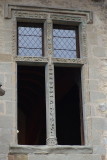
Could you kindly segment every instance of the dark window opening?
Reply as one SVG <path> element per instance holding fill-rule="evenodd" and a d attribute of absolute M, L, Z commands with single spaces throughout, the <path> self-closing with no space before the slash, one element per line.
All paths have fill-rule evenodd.
<path fill-rule="evenodd" d="M 43 56 L 43 24 L 41 23 L 42 24 L 34 23 L 24 23 L 18 22 L 18 55 L 21 56 L 32 56 L 34 57 Z"/>
<path fill-rule="evenodd" d="M 56 108 L 56 131 L 58 143 L 60 145 L 79 145 L 83 144 L 83 132 L 82 134 L 83 128 L 82 116 L 81 97 L 81 69 L 79 68 L 74 68 L 64 67 L 66 68 L 60 67 L 55 67 L 55 90 Z"/>
<path fill-rule="evenodd" d="M 78 27 L 68 26 L 70 25 L 66 26 L 68 25 L 64 26 L 66 25 L 53 25 L 53 43 L 54 53 L 54 57 L 61 58 L 79 58 L 79 40 L 78 31 Z"/>
<path fill-rule="evenodd" d="M 46 143 L 46 114 L 45 95 L 45 67 L 33 66 L 18 66 L 18 131 L 19 129 L 18 138 L 18 144 L 35 145 L 45 145 Z"/>

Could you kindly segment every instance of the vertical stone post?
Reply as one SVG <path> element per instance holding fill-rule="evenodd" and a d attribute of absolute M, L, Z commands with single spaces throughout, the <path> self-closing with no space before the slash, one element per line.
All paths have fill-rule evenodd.
<path fill-rule="evenodd" d="M 47 127 L 47 145 L 55 145 L 57 144 L 56 135 L 56 130 L 55 113 L 55 92 L 54 85 L 55 87 L 54 82 L 54 66 L 52 62 L 52 52 L 53 54 L 52 47 L 52 23 L 51 19 L 48 19 L 47 22 L 47 47 L 46 51 L 47 51 L 48 63 L 46 66 L 45 71 L 45 78 L 46 86 L 45 84 L 46 88 L 46 111 Z"/>
<path fill-rule="evenodd" d="M 55 145 L 57 144 L 56 135 L 56 129 L 55 114 L 55 98 L 54 83 L 54 66 L 52 65 L 47 64 L 46 67 L 45 73 L 46 77 L 46 111 L 47 127 L 47 145 Z"/>

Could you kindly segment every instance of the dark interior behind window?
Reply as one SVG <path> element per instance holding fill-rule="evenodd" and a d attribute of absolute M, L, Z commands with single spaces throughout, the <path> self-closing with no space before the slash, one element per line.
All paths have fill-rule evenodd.
<path fill-rule="evenodd" d="M 18 66 L 18 131 L 19 129 L 18 138 L 18 144 L 35 145 L 42 145 L 46 144 L 46 113 L 45 94 L 45 67 L 31 66 Z"/>
<path fill-rule="evenodd" d="M 56 129 L 58 144 L 63 145 L 79 145 L 83 144 L 82 139 L 83 135 L 82 130 L 83 125 L 82 127 L 83 120 L 82 122 L 81 108 L 82 110 L 81 103 L 81 69 L 79 68 L 59 67 L 55 67 L 55 93 L 56 111 Z"/>

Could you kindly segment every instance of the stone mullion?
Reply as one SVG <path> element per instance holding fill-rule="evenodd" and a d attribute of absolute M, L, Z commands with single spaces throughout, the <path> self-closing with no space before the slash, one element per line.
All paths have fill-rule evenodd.
<path fill-rule="evenodd" d="M 45 69 L 45 73 L 46 89 L 46 116 L 47 124 L 46 122 L 47 126 L 47 140 L 46 138 L 47 145 L 55 145 L 57 144 L 56 135 L 56 128 L 55 111 L 55 92 L 54 85 L 55 87 L 54 82 L 54 66 L 52 62 L 52 51 L 53 53 L 52 48 L 52 22 L 49 18 L 46 23 L 47 23 L 47 52 L 46 54 L 48 58 L 48 62 Z"/>
<path fill-rule="evenodd" d="M 46 72 L 45 70 L 46 78 L 46 109 L 47 117 L 46 115 L 47 119 L 47 145 L 55 145 L 57 144 L 56 135 L 56 129 L 55 114 L 55 98 L 54 83 L 54 66 L 52 65 L 47 64 L 46 67 Z"/>

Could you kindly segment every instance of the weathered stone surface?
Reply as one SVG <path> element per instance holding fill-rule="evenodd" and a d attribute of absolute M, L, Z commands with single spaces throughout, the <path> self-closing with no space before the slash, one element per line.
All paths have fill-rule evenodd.
<path fill-rule="evenodd" d="M 102 47 L 103 48 L 99 47 L 96 47 L 96 49 L 95 47 L 93 51 L 95 56 L 100 57 L 105 57 L 106 55 L 106 49 Z"/>
<path fill-rule="evenodd" d="M 93 152 L 94 154 L 98 154 L 105 155 L 106 154 L 106 150 L 104 146 L 102 145 L 98 146 L 100 145 L 94 145 L 93 148 Z"/>
<path fill-rule="evenodd" d="M 12 71 L 12 63 L 8 63 L 2 62 L 0 64 L 0 72 L 5 73 L 11 73 Z"/>
<path fill-rule="evenodd" d="M 106 94 L 104 92 L 90 91 L 90 101 L 91 103 L 95 102 L 93 103 L 100 101 L 100 100 L 104 100 L 106 98 Z"/>
<path fill-rule="evenodd" d="M 12 56 L 9 54 L 0 54 L 0 62 L 11 62 L 12 60 Z"/>
<path fill-rule="evenodd" d="M 10 155 L 8 156 L 8 160 L 28 160 L 28 156 L 23 154 L 19 154 L 21 155 Z"/>
<path fill-rule="evenodd" d="M 14 160 L 28 160 L 28 156 L 26 155 L 25 155 L 21 154 L 23 155 L 19 154 L 21 155 L 16 155 L 14 156 Z"/>
<path fill-rule="evenodd" d="M 0 115 L 0 128 L 6 128 L 4 129 L 9 128 L 13 128 L 13 119 L 14 121 L 13 117 L 4 115 Z"/>
<path fill-rule="evenodd" d="M 4 114 L 5 110 L 5 104 L 2 102 L 0 102 L 0 114 Z"/>
<path fill-rule="evenodd" d="M 102 112 L 106 112 L 107 110 L 107 104 L 106 103 L 103 103 L 99 104 L 99 105 L 98 109 Z"/>
<path fill-rule="evenodd" d="M 8 160 L 8 155 L 6 154 L 0 154 L 0 160 Z"/>
<path fill-rule="evenodd" d="M 88 146 L 68 146 L 70 145 L 66 146 L 68 145 L 60 146 L 62 145 L 50 146 L 46 146 L 48 145 L 42 146 L 30 146 L 22 145 L 18 145 L 16 146 L 11 146 L 10 149 L 10 153 L 12 153 L 13 155 L 13 153 L 17 154 L 21 153 L 30 154 L 28 153 L 41 154 L 55 154 L 53 153 L 58 154 L 77 154 L 75 153 L 80 154 L 92 154 L 93 152 L 93 151 L 92 147 Z"/>
<path fill-rule="evenodd" d="M 9 115 L 13 115 L 13 111 L 15 114 L 15 107 L 13 107 L 17 104 L 13 101 L 14 102 L 10 101 L 6 101 L 6 114 Z"/>
<path fill-rule="evenodd" d="M 4 144 L 0 144 L 0 155 L 3 154 L 7 154 L 9 151 L 9 145 Z"/>
<path fill-rule="evenodd" d="M 13 92 L 13 89 L 5 89 L 4 87 L 5 92 L 4 96 L 1 97 L 1 100 L 12 101 L 12 99 L 15 97 L 12 96 Z"/>
<path fill-rule="evenodd" d="M 106 160 L 107 148 L 107 135 L 103 135 L 107 130 L 107 112 L 106 108 L 107 100 L 107 4 L 106 0 L 103 2 L 88 0 L 53 0 L 19 0 L 5 0 L 0 0 L 0 81 L 2 84 L 3 89 L 5 89 L 6 93 L 3 97 L 0 97 L 0 160 L 7 160 L 7 155 L 9 151 L 9 144 L 16 144 L 17 130 L 17 125 L 16 121 L 17 113 L 17 70 L 16 63 L 21 64 L 28 64 L 29 62 L 34 65 L 43 63 L 43 65 L 47 64 L 48 59 L 50 64 L 57 63 L 57 65 L 59 60 L 61 65 L 67 63 L 69 67 L 75 67 L 77 63 L 79 67 L 82 66 L 82 88 L 83 110 L 84 127 L 85 139 L 85 144 L 89 145 L 89 144 L 93 145 L 93 150 L 85 147 L 74 147 L 56 146 L 52 148 L 46 145 L 43 149 L 33 146 L 24 146 L 25 148 L 14 149 L 14 151 L 19 153 L 16 155 L 9 155 L 9 160 L 50 160 L 102 160 Z M 85 57 L 85 61 L 83 58 L 80 60 L 75 59 L 71 60 L 61 60 L 55 59 L 53 62 L 44 56 L 44 59 L 40 58 L 24 57 L 16 57 L 17 53 L 17 19 L 34 20 L 35 23 L 37 18 L 38 19 L 42 17 L 44 19 L 51 16 L 46 13 L 46 7 L 54 7 L 58 8 L 56 13 L 56 16 L 52 15 L 54 18 L 48 26 L 48 44 L 46 40 L 47 33 L 45 31 L 45 51 L 47 56 L 48 53 L 52 55 L 53 51 L 52 44 L 52 21 L 56 23 L 62 22 L 64 23 L 65 19 L 67 25 L 69 20 L 69 23 L 75 25 L 80 25 L 79 31 L 80 51 L 80 55 Z M 44 7 L 45 12 L 35 12 L 34 8 L 32 13 L 32 8 L 37 6 Z M 66 14 L 60 14 L 59 8 L 61 10 L 63 8 L 67 8 Z M 84 23 L 83 18 L 81 20 L 81 16 L 84 10 L 86 15 Z M 92 11 L 93 15 L 93 22 L 88 12 Z M 67 14 L 68 10 L 72 10 L 75 12 Z M 10 19 L 5 19 L 5 15 L 7 15 L 10 16 Z M 11 7 L 5 6 L 5 3 L 11 5 Z M 23 153 L 27 153 L 29 155 L 23 155 Z M 105 106 L 100 105 L 105 103 Z M 86 22 L 88 18 L 88 25 Z M 32 6 L 30 9 L 27 7 Z M 81 25 L 83 23 L 83 27 L 83 29 Z M 69 64 L 73 62 L 73 65 Z M 54 113 L 52 119 L 55 115 Z M 18 5 L 20 5 L 18 9 Z M 73 20 L 72 15 L 74 18 Z M 39 154 L 32 154 L 37 153 Z M 53 91 L 54 94 L 54 88 Z"/>
<path fill-rule="evenodd" d="M 16 156 L 12 155 L 8 155 L 8 160 L 14 160 L 14 157 Z"/>
<path fill-rule="evenodd" d="M 107 119 L 103 118 L 92 118 L 92 123 L 93 129 L 96 129 L 100 131 L 104 131 L 107 130 Z M 94 130 L 93 131 L 94 133 Z"/>
<path fill-rule="evenodd" d="M 89 44 L 96 45 L 98 44 L 97 34 L 94 32 L 90 32 L 92 33 L 88 35 L 88 38 Z"/>
<path fill-rule="evenodd" d="M 55 155 L 56 154 L 42 155 L 35 155 L 31 154 L 31 156 L 30 154 L 28 160 L 36 160 L 34 159 L 39 160 L 43 159 L 46 160 L 63 160 L 61 159 L 68 160 L 73 159 L 74 160 L 78 160 L 76 159 L 81 160 L 96 160 L 94 159 L 99 160 L 100 160 L 100 156 L 98 155 L 87 155 L 73 154 L 69 154 L 63 155 L 59 154 Z"/>
<path fill-rule="evenodd" d="M 6 128 L 7 129 L 1 128 L 0 129 L 0 143 L 3 144 L 8 144 L 13 143 L 13 134 L 11 133 L 13 133 L 12 129 Z"/>

